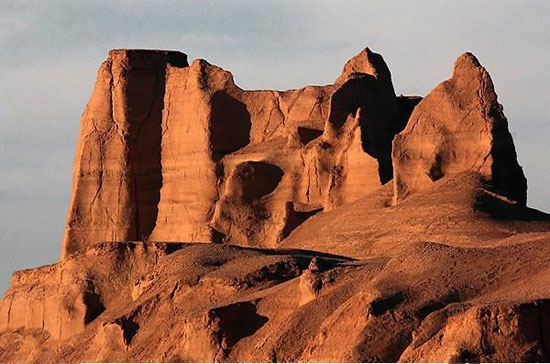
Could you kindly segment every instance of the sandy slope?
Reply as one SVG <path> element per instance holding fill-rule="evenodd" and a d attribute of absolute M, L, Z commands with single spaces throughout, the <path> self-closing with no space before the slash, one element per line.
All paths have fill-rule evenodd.
<path fill-rule="evenodd" d="M 5 361 L 313 361 L 433 361 L 462 360 L 516 361 L 549 360 L 548 332 L 550 285 L 550 226 L 548 222 L 499 220 L 482 211 L 472 196 L 483 196 L 483 191 L 474 175 L 463 175 L 449 180 L 441 180 L 433 189 L 418 195 L 399 206 L 387 206 L 384 194 L 368 196 L 358 202 L 318 215 L 302 224 L 283 244 L 285 249 L 270 250 L 206 244 L 104 243 L 56 265 L 17 273 L 3 301 L 2 314 L 9 312 L 10 320 L 28 320 L 27 329 L 8 330 L 0 335 L 0 360 Z M 78 302 L 67 315 L 74 320 L 48 317 L 47 310 L 57 296 L 61 302 L 56 308 L 62 310 L 64 301 Z M 34 317 L 22 316 L 24 301 L 37 307 Z M 545 219 L 545 215 L 531 211 L 521 211 L 525 219 Z"/>

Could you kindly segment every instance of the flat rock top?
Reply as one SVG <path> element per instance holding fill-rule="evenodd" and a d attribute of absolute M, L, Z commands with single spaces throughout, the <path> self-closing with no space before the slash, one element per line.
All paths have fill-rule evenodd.
<path fill-rule="evenodd" d="M 109 52 L 108 59 L 112 62 L 123 64 L 127 69 L 153 68 L 168 64 L 175 67 L 188 67 L 187 55 L 179 51 L 165 50 L 141 49 L 114 49 Z"/>

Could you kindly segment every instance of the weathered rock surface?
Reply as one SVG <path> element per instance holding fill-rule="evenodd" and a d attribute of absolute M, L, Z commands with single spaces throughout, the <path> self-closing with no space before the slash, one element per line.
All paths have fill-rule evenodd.
<path fill-rule="evenodd" d="M 82 118 L 81 134 L 76 154 L 72 199 L 63 247 L 62 256 L 101 241 L 134 240 L 223 242 L 257 246 L 276 246 L 304 216 L 352 201 L 374 190 L 391 179 L 391 140 L 405 125 L 411 109 L 395 96 L 389 70 L 381 56 L 366 49 L 348 62 L 334 85 L 286 91 L 245 91 L 235 85 L 231 73 L 198 59 L 189 66 L 185 54 L 175 52 L 114 50 L 100 68 L 92 96 Z"/>
<path fill-rule="evenodd" d="M 410 243 L 399 246 L 390 253 L 356 260 L 303 250 L 256 250 L 216 244 L 113 243 L 99 244 L 56 265 L 17 273 L 0 307 L 0 360 L 4 361 L 263 361 L 469 361 L 548 361 L 548 295 L 549 233 L 536 239 L 512 243 L 501 241 L 485 248 L 463 248 L 434 243 Z"/>
<path fill-rule="evenodd" d="M 91 241 L 112 240 L 135 240 L 152 233 L 158 212 L 159 192 L 162 183 L 161 158 L 162 114 L 165 107 L 164 102 L 166 71 L 167 67 L 188 67 L 187 56 L 179 52 L 128 50 L 114 50 L 109 53 L 109 58 L 101 65 L 91 98 L 82 116 L 80 135 L 75 155 L 72 194 L 62 252 L 62 256 Z"/>
<path fill-rule="evenodd" d="M 514 144 L 501 106 L 498 102 L 492 81 L 487 71 L 471 53 L 465 53 L 456 60 L 452 78 L 440 84 L 425 97 L 414 110 L 406 127 L 394 140 L 393 155 L 395 201 L 402 199 L 412 192 L 428 188 L 435 181 L 447 175 L 470 171 L 480 173 L 498 193 L 522 204 L 526 203 L 527 182 L 518 163 Z"/>
<path fill-rule="evenodd" d="M 236 86 L 230 73 L 199 59 L 188 65 L 185 54 L 165 51 L 115 50 L 101 66 L 90 102 L 84 112 L 75 161 L 72 197 L 60 263 L 13 273 L 11 286 L 0 303 L 0 362 L 188 361 L 273 362 L 300 361 L 331 362 L 394 361 L 550 361 L 550 215 L 526 207 L 526 182 L 516 158 L 513 142 L 489 75 L 471 53 L 458 57 L 452 78 L 436 87 L 426 98 L 395 96 L 389 69 L 382 57 L 367 48 L 349 61 L 334 84 L 286 91 L 245 91 Z"/>

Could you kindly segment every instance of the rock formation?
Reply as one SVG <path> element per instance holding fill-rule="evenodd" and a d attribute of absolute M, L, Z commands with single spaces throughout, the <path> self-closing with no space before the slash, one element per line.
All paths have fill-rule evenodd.
<path fill-rule="evenodd" d="M 469 52 L 457 58 L 452 77 L 424 97 L 396 96 L 388 67 L 382 57 L 367 48 L 347 62 L 334 84 L 286 91 L 245 91 L 236 86 L 230 73 L 201 59 L 188 64 L 186 55 L 175 51 L 113 50 L 100 68 L 92 96 L 84 112 L 75 159 L 72 195 L 60 263 L 13 273 L 11 286 L 0 303 L 0 362 L 158 361 L 262 361 L 331 361 L 550 361 L 550 270 L 550 216 L 526 207 L 526 180 L 519 165 L 510 132 L 488 73 Z"/>
<path fill-rule="evenodd" d="M 396 201 L 405 197 L 411 192 L 428 188 L 437 180 L 446 175 L 469 171 L 479 172 L 497 192 L 522 204 L 526 203 L 527 182 L 518 163 L 514 145 L 501 106 L 498 102 L 492 81 L 488 73 L 471 53 L 465 53 L 456 60 L 452 78 L 440 84 L 423 99 L 415 109 L 404 131 L 395 138 L 393 147 L 394 181 L 394 191 Z"/>
<path fill-rule="evenodd" d="M 164 103 L 166 71 L 167 67 L 188 67 L 187 56 L 178 52 L 127 50 L 114 50 L 109 53 L 109 58 L 101 65 L 91 98 L 83 114 L 79 140 L 76 151 L 74 168 L 72 194 L 62 255 L 75 250 L 86 243 L 109 240 L 136 240 L 153 232 L 158 211 L 159 191 L 162 181 L 161 160 L 162 112 L 166 109 Z"/>
<path fill-rule="evenodd" d="M 62 253 L 65 256 L 100 241 L 137 240 L 223 242 L 256 246 L 276 246 L 303 217 L 350 202 L 377 188 L 391 179 L 391 139 L 404 127 L 410 111 L 395 95 L 389 70 L 381 56 L 366 49 L 349 61 L 334 85 L 286 91 L 245 91 L 234 85 L 232 74 L 198 59 L 189 66 L 185 54 L 175 52 L 114 50 L 101 66 L 91 98 L 82 117 L 81 133 L 77 147 L 72 196 Z"/>

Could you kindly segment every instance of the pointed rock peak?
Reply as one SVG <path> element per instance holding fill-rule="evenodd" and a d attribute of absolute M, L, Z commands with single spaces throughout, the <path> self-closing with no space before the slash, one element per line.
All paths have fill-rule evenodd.
<path fill-rule="evenodd" d="M 464 53 L 455 60 L 452 78 L 441 83 L 433 90 L 415 107 L 406 128 L 393 139 L 394 202 L 398 202 L 412 192 L 428 189 L 438 180 L 446 176 L 461 173 L 477 173 L 495 193 L 525 205 L 527 185 L 521 166 L 517 163 L 517 156 L 511 134 L 489 74 L 472 53 Z"/>
<path fill-rule="evenodd" d="M 207 73 L 210 68 L 212 68 L 212 65 L 207 61 L 203 59 L 198 58 L 198 59 L 193 60 L 190 65 L 190 68 L 192 72 L 203 73 Z"/>
<path fill-rule="evenodd" d="M 491 77 L 489 73 L 486 69 L 472 53 L 467 52 L 460 55 L 455 61 L 452 76 L 446 83 L 448 89 L 454 89 L 454 93 L 449 96 L 461 98 L 463 103 L 468 100 L 474 103 L 478 103 L 488 117 L 490 114 L 494 116 L 498 114 L 500 119 L 506 119 L 502 113 L 502 106 L 498 104 L 497 97 Z M 449 88 L 451 82 L 453 86 Z"/>
<path fill-rule="evenodd" d="M 224 73 L 231 74 L 231 72 L 226 70 L 221 67 L 211 63 L 204 59 L 199 58 L 194 60 L 190 63 L 190 68 L 196 71 L 203 73 Z"/>
<path fill-rule="evenodd" d="M 479 61 L 475 55 L 470 52 L 466 52 L 462 54 L 455 60 L 454 69 L 458 68 L 467 67 L 467 68 L 474 67 L 480 67 L 481 65 Z"/>
<path fill-rule="evenodd" d="M 121 66 L 126 69 L 146 69 L 164 67 L 168 64 L 174 67 L 188 67 L 187 55 L 179 51 L 161 50 L 137 49 L 114 49 L 109 51 L 108 61 Z"/>
<path fill-rule="evenodd" d="M 455 61 L 453 71 L 453 77 L 455 77 L 475 71 L 481 71 L 479 70 L 486 71 L 482 66 L 477 58 L 471 52 L 467 52 L 460 55 Z"/>
<path fill-rule="evenodd" d="M 363 73 L 371 75 L 378 79 L 391 80 L 391 75 L 388 67 L 383 58 L 380 54 L 373 52 L 367 47 L 347 62 L 344 67 L 341 74 L 336 81 L 336 83 L 340 83 L 346 80 L 352 73 Z"/>

